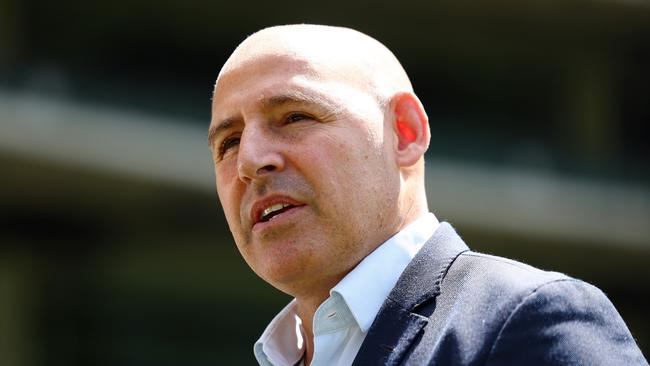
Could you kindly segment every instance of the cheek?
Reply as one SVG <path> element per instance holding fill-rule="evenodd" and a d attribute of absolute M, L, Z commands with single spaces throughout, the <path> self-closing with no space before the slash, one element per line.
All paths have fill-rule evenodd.
<path fill-rule="evenodd" d="M 393 168 L 385 147 L 373 139 L 352 141 L 341 145 L 331 152 L 333 161 L 337 162 L 332 168 L 332 178 L 329 185 L 333 195 L 332 199 L 339 204 L 338 208 L 347 212 L 350 217 L 355 217 L 361 220 L 365 220 L 369 218 L 382 219 L 376 215 L 381 215 L 386 205 L 391 205 L 386 200 L 397 195 L 394 190 L 399 189 L 399 172 Z"/>
<path fill-rule="evenodd" d="M 312 145 L 320 148 L 304 152 L 304 158 L 305 166 L 309 169 L 311 184 L 317 188 L 318 202 L 324 210 L 333 211 L 337 217 L 345 216 L 354 222 L 356 215 L 364 216 L 368 213 L 358 211 L 364 209 L 362 202 L 367 200 L 365 193 L 373 188 L 378 162 L 377 154 L 367 141 L 356 139 L 349 136 L 335 136 L 322 140 Z"/>
<path fill-rule="evenodd" d="M 347 145 L 339 141 L 332 141 L 328 140 L 325 144 L 321 141 L 312 145 L 319 147 L 306 151 L 303 155 L 303 163 L 312 186 L 316 187 L 316 193 L 321 202 L 340 199 L 345 192 L 353 188 L 349 186 L 354 182 L 356 170 L 352 168 L 355 158 Z"/>
<path fill-rule="evenodd" d="M 223 210 L 231 230 L 239 223 L 239 210 L 241 198 L 238 185 L 239 180 L 235 174 L 235 168 L 228 166 L 223 166 L 216 170 L 216 182 L 217 194 Z"/>

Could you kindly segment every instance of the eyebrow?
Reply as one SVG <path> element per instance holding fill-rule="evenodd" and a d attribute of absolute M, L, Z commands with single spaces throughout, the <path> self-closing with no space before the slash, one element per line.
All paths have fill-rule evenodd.
<path fill-rule="evenodd" d="M 317 94 L 311 95 L 298 91 L 292 91 L 271 96 L 267 98 L 261 97 L 258 103 L 265 109 L 271 109 L 290 104 L 313 106 L 328 114 L 333 114 L 342 108 L 324 97 Z M 210 126 L 208 132 L 208 145 L 212 146 L 217 137 L 224 131 L 230 128 L 240 119 L 236 117 L 231 117 L 225 119 L 220 122 Z"/>
<path fill-rule="evenodd" d="M 235 118 L 227 118 L 219 123 L 212 125 L 209 127 L 207 140 L 210 147 L 212 147 L 216 139 L 216 137 L 224 131 L 231 128 L 235 123 L 237 119 Z"/>

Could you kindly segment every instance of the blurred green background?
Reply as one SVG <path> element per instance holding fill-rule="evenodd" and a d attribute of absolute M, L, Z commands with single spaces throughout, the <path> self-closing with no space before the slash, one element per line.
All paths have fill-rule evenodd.
<path fill-rule="evenodd" d="M 252 275 L 235 248 L 216 198 L 211 160 L 206 142 L 213 82 L 225 58 L 245 36 L 267 25 L 302 22 L 350 26 L 375 37 L 392 49 L 405 66 L 430 117 L 432 143 L 427 158 L 427 187 L 432 212 L 455 226 L 473 249 L 510 257 L 587 280 L 602 288 L 621 312 L 645 353 L 650 345 L 650 273 L 650 171 L 649 167 L 650 71 L 650 2 L 629 0 L 432 1 L 389 3 L 365 1 L 303 2 L 108 1 L 0 0 L 0 365 L 253 365 L 252 345 L 272 316 L 290 299 Z"/>

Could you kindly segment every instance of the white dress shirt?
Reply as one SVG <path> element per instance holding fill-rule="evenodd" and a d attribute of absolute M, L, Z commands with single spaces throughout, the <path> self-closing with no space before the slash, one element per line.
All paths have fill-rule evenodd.
<path fill-rule="evenodd" d="M 314 339 L 314 352 L 311 366 L 351 365 L 383 303 L 406 267 L 428 239 L 432 236 L 439 224 L 435 216 L 430 213 L 413 222 L 388 240 L 365 258 L 334 287 L 330 291 L 330 297 L 321 304 L 314 315 L 313 323 Z M 296 300 L 294 299 L 272 320 L 254 346 L 254 354 L 261 366 L 288 366 L 303 365 L 302 359 L 305 349 L 305 341 L 301 320 L 296 313 Z"/>

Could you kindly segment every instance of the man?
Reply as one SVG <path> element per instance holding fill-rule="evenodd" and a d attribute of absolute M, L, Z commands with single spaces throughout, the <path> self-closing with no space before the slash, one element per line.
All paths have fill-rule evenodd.
<path fill-rule="evenodd" d="M 647 364 L 621 318 L 606 297 L 596 288 L 558 273 L 544 272 L 516 262 L 471 252 L 448 224 L 439 222 L 428 210 L 424 186 L 424 154 L 431 140 L 427 116 L 398 60 L 386 47 L 368 36 L 349 29 L 308 25 L 270 27 L 254 34 L 240 44 L 222 68 L 215 85 L 209 139 L 215 166 L 217 191 L 237 247 L 252 270 L 270 284 L 295 298 L 269 325 L 253 349 L 261 365 L 349 365 L 436 364 L 441 365 L 498 364 Z"/>

